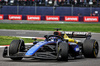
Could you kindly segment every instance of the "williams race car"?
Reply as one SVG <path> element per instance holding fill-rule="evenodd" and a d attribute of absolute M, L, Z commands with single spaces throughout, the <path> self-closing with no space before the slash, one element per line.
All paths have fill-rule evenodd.
<path fill-rule="evenodd" d="M 9 47 L 5 47 L 4 49 L 3 56 L 5 58 L 11 58 L 13 60 L 22 60 L 22 58 L 31 58 L 46 59 L 56 59 L 60 61 L 68 61 L 69 58 L 77 58 L 78 56 L 82 57 L 83 56 L 87 58 L 96 58 L 98 54 L 99 50 L 99 46 L 98 42 L 94 39 L 90 39 L 91 37 L 91 33 L 85 32 L 67 32 L 57 31 L 60 29 L 55 29 L 58 30 L 54 32 L 53 35 L 47 35 L 43 36 L 45 37 L 45 40 L 43 41 L 38 41 L 35 39 L 34 38 L 35 42 L 34 40 L 33 45 L 27 46 L 26 47 L 23 40 L 13 40 L 10 45 Z M 85 38 L 85 40 L 83 42 L 78 40 L 72 39 L 73 38 Z"/>

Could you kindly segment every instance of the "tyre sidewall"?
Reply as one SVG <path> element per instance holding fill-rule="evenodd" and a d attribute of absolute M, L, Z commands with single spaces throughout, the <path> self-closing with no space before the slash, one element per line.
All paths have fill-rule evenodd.
<path fill-rule="evenodd" d="M 98 45 L 96 40 L 92 39 L 87 39 L 89 40 L 85 40 L 83 46 L 83 52 L 85 57 L 90 58 L 96 58 L 97 56 L 97 54 L 95 54 L 95 44 L 97 44 Z"/>

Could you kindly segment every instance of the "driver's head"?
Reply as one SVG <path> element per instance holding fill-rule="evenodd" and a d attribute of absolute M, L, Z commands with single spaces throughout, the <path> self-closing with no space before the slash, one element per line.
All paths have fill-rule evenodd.
<path fill-rule="evenodd" d="M 56 37 L 50 37 L 49 40 L 52 41 L 57 41 L 58 38 Z"/>

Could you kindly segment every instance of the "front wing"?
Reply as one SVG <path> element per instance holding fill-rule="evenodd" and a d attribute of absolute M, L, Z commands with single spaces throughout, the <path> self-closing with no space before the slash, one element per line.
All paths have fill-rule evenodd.
<path fill-rule="evenodd" d="M 46 59 L 57 59 L 57 54 L 54 52 L 36 52 L 34 55 L 30 56 L 25 56 L 26 52 L 19 52 L 13 55 L 9 55 L 9 48 L 7 47 L 4 48 L 3 57 L 6 58 L 11 58 L 18 57 L 29 58 L 33 58 Z"/>

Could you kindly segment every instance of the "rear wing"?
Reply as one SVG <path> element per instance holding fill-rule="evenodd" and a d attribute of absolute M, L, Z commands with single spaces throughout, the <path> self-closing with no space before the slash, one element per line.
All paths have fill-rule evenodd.
<path fill-rule="evenodd" d="M 62 34 L 64 35 L 65 34 L 70 38 L 91 38 L 91 33 L 89 32 L 63 32 Z"/>

